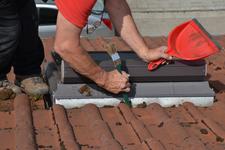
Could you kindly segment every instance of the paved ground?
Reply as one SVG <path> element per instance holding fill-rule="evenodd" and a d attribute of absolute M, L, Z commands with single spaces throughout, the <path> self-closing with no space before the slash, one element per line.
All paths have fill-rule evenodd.
<path fill-rule="evenodd" d="M 141 12 L 152 11 L 150 12 L 157 11 L 167 12 L 170 11 L 177 11 L 175 12 L 182 11 L 197 11 L 202 10 L 206 11 L 211 10 L 224 10 L 225 8 L 225 1 L 223 0 L 206 0 L 208 1 L 200 0 L 187 0 L 189 1 L 183 0 L 137 0 L 127 0 L 131 8 L 134 12 Z"/>
<path fill-rule="evenodd" d="M 194 17 L 199 19 L 206 29 L 212 34 L 218 35 L 225 34 L 224 26 L 225 26 L 225 0 L 209 0 L 205 1 L 201 0 L 187 0 L 189 1 L 181 0 L 127 0 L 130 6 L 134 17 L 140 31 L 143 35 L 148 36 L 153 36 L 166 35 L 177 25 L 181 23 Z"/>

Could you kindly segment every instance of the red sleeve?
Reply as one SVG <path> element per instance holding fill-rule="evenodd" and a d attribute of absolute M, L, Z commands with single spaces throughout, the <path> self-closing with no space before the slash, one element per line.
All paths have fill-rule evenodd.
<path fill-rule="evenodd" d="M 93 7 L 96 2 L 96 0 L 55 0 L 55 2 L 60 12 L 68 21 L 77 26 L 80 28 L 83 28 L 86 24 L 89 16 Z"/>

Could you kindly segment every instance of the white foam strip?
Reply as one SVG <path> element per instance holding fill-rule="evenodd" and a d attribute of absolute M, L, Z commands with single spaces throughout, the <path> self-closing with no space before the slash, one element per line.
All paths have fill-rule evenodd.
<path fill-rule="evenodd" d="M 192 103 L 196 106 L 203 107 L 208 107 L 213 105 L 214 97 L 160 97 L 158 98 L 135 98 L 131 99 L 133 107 L 137 107 L 138 104 L 142 104 L 144 102 L 148 105 L 152 104 L 153 103 L 157 103 L 164 107 L 178 106 L 184 104 L 182 103 L 188 102 Z M 75 108 L 79 108 L 84 106 L 87 104 L 94 104 L 98 107 L 111 106 L 118 106 L 120 102 L 121 101 L 115 98 L 102 98 L 100 99 L 56 99 L 55 103 L 58 104 L 62 105 L 66 108 L 68 109 Z"/>

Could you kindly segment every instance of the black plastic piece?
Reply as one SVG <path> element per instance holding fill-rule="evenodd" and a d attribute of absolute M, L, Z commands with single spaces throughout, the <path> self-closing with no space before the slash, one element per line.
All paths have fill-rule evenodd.
<path fill-rule="evenodd" d="M 142 61 L 135 53 L 131 52 L 120 52 L 119 54 L 121 58 L 123 65 L 123 70 L 130 74 L 130 82 L 134 82 L 138 83 L 145 82 L 186 82 L 201 81 L 205 81 L 206 79 L 206 64 L 204 60 L 192 61 L 175 61 L 169 64 L 170 65 L 165 65 L 154 71 L 148 71 L 147 66 L 148 64 Z M 63 62 L 62 71 L 61 69 L 62 77 L 62 83 L 66 84 L 89 83 L 94 83 L 85 77 L 80 75 L 74 71 L 72 69 L 66 62 Z M 115 69 L 113 63 L 107 53 L 101 52 L 91 52 L 90 54 L 91 56 L 96 62 L 98 64 L 104 69 L 107 71 L 111 71 L 111 70 Z"/>

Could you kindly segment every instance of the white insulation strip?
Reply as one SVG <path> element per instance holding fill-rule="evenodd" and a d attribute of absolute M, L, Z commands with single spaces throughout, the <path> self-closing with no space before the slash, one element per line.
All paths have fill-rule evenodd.
<path fill-rule="evenodd" d="M 135 98 L 131 99 L 133 107 L 137 107 L 139 104 L 143 104 L 144 102 L 148 105 L 152 104 L 153 103 L 157 103 L 164 107 L 178 106 L 184 104 L 182 103 L 188 102 L 192 103 L 196 106 L 203 107 L 207 107 L 212 106 L 214 101 L 214 97 L 161 97 L 157 98 Z M 102 98 L 100 99 L 56 99 L 55 102 L 57 104 L 63 105 L 64 107 L 68 109 L 75 108 L 79 108 L 84 106 L 88 104 L 94 104 L 98 107 L 111 106 L 115 106 L 119 105 L 120 102 L 121 101 L 115 98 Z"/>

